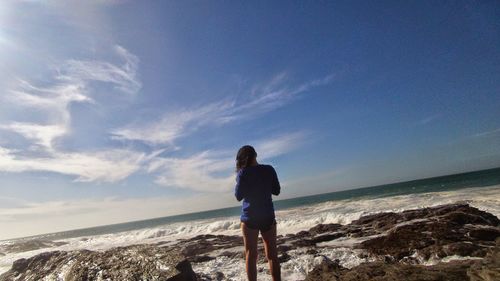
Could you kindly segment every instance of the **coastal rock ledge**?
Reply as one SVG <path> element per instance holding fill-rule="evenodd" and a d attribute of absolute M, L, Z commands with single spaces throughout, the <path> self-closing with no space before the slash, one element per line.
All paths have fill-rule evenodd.
<path fill-rule="evenodd" d="M 463 203 L 456 203 L 399 212 L 389 212 L 366 215 L 346 225 L 334 224 L 321 224 L 297 233 L 278 236 L 279 260 L 284 265 L 295 258 L 297 251 L 313 258 L 315 267 L 304 276 L 306 281 L 361 281 L 365 280 L 384 281 L 415 280 L 456 281 L 468 280 L 475 281 L 500 281 L 500 220 L 494 215 Z M 172 242 L 162 241 L 152 244 L 145 244 L 114 248 L 104 251 L 75 250 L 71 251 L 52 251 L 39 254 L 30 258 L 15 261 L 10 270 L 0 276 L 0 281 L 13 280 L 63 280 L 67 281 L 86 280 L 172 280 L 228 281 L 238 280 L 222 271 L 213 261 L 219 259 L 233 261 L 244 261 L 243 246 L 241 236 L 205 234 Z M 38 243 L 32 241 L 8 246 L 4 251 L 8 253 L 20 249 L 46 247 L 60 242 L 46 241 Z M 328 255 L 337 251 L 358 255 L 356 264 L 339 260 L 343 255 Z M 261 243 L 259 264 L 266 264 Z M 193 272 L 192 265 L 194 269 L 209 268 L 203 272 Z"/>
<path fill-rule="evenodd" d="M 413 281 L 427 280 L 444 281 L 460 281 L 464 280 L 479 281 L 493 281 L 500 280 L 500 239 L 498 239 L 496 247 L 492 249 L 483 260 L 459 260 L 428 266 L 423 265 L 407 264 L 399 262 L 386 262 L 380 261 L 363 263 L 353 268 L 349 269 L 343 267 L 336 261 L 325 260 L 319 265 L 314 268 L 308 275 L 305 281 L 358 281 L 362 280 L 381 281 L 398 281 L 402 280 Z"/>
<path fill-rule="evenodd" d="M 14 262 L 11 269 L 0 276 L 0 281 L 17 280 L 33 281 L 38 280 L 63 280 L 67 281 L 94 280 L 146 280 L 169 281 L 192 281 L 197 280 L 196 275 L 193 271 L 190 263 L 176 250 L 150 245 L 134 245 L 130 246 L 113 248 L 102 252 L 85 250 L 45 252 L 27 259 L 19 259 Z"/>

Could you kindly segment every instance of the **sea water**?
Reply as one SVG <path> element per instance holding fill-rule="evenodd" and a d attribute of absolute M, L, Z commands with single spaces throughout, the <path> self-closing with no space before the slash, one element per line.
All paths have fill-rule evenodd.
<path fill-rule="evenodd" d="M 295 233 L 302 230 L 306 230 L 320 223 L 334 223 L 347 224 L 364 215 L 388 211 L 399 212 L 405 210 L 458 202 L 464 202 L 500 217 L 500 168 L 482 171 L 414 181 L 343 191 L 279 201 L 275 201 L 278 234 Z M 240 207 L 234 207 L 196 213 L 90 228 L 68 231 L 12 240 L 0 241 L 0 250 L 4 244 L 16 243 L 21 240 L 44 239 L 55 241 L 63 241 L 68 244 L 60 246 L 19 253 L 10 253 L 0 257 L 0 274 L 9 269 L 14 260 L 29 257 L 42 252 L 53 250 L 72 250 L 79 249 L 104 250 L 112 247 L 143 243 L 154 243 L 162 241 L 170 241 L 174 244 L 176 239 L 193 237 L 202 234 L 240 235 L 239 220 Z M 306 273 L 315 265 L 320 263 L 323 258 L 339 259 L 343 266 L 350 268 L 367 260 L 359 257 L 359 253 L 349 247 L 352 241 L 338 239 L 336 249 L 325 249 L 319 257 L 293 250 L 288 253 L 293 256 L 291 260 L 282 264 L 282 272 L 287 280 L 299 280 L 304 278 Z M 194 271 L 209 274 L 215 268 L 231 280 L 245 280 L 244 261 L 240 259 L 230 259 L 226 257 L 219 257 L 214 260 L 193 265 Z M 263 276 L 262 280 L 270 280 L 268 276 Z M 259 267 L 267 267 L 264 263 Z"/>

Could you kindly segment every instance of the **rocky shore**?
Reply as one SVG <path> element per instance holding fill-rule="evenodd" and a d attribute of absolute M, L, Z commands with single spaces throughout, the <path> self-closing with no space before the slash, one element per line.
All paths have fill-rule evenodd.
<path fill-rule="evenodd" d="M 465 204 L 451 204 L 396 213 L 381 213 L 362 217 L 348 225 L 332 224 L 321 224 L 305 231 L 278 237 L 279 257 L 283 265 L 291 261 L 298 251 L 314 258 L 314 263 L 304 278 L 309 281 L 339 280 L 500 280 L 500 220 L 493 215 Z M 196 268 L 223 257 L 229 260 L 243 260 L 241 236 L 213 235 L 201 235 L 192 238 L 179 240 L 175 243 L 163 242 L 114 248 L 104 251 L 77 250 L 73 251 L 52 251 L 39 254 L 30 258 L 15 261 L 11 269 L 0 276 L 0 280 L 96 280 L 235 280 L 214 265 L 208 273 L 197 272 Z M 337 260 L 327 253 L 340 249 L 355 254 L 360 262 L 350 264 Z M 30 243 L 29 247 L 41 247 L 55 242 L 44 242 Z M 265 263 L 263 252 L 260 247 L 259 263 Z M 25 245 L 11 245 L 12 249 L 29 246 Z"/>

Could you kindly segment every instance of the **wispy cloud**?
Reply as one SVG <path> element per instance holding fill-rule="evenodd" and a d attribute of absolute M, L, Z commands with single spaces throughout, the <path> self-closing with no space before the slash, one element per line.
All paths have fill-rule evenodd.
<path fill-rule="evenodd" d="M 45 88 L 38 88 L 23 80 L 19 80 L 19 84 L 17 89 L 10 91 L 10 94 L 4 99 L 20 107 L 26 107 L 33 108 L 39 111 L 43 111 L 47 120 L 38 120 L 44 123 L 16 122 L 12 122 L 5 124 L 0 124 L 0 129 L 7 130 L 17 133 L 28 139 L 33 141 L 42 148 L 52 150 L 53 140 L 66 134 L 70 124 L 70 118 L 69 105 L 74 102 L 93 102 L 93 100 L 83 94 L 83 87 L 81 83 L 67 84 L 60 84 Z"/>
<path fill-rule="evenodd" d="M 37 87 L 25 80 L 19 79 L 17 84 L 17 88 L 10 91 L 10 95 L 6 96 L 5 99 L 20 106 L 32 107 L 38 109 L 51 111 L 55 111 L 59 114 L 63 115 L 67 115 L 67 105 L 72 102 L 93 102 L 91 98 L 85 95 L 84 91 L 85 85 L 82 81 L 71 83 L 60 83 L 47 87 Z"/>
<path fill-rule="evenodd" d="M 258 85 L 253 87 L 250 95 L 251 99 L 245 101 L 234 108 L 233 117 L 237 116 L 242 117 L 250 116 L 254 114 L 266 112 L 283 106 L 287 104 L 296 98 L 301 94 L 311 90 L 316 87 L 327 85 L 332 82 L 336 75 L 332 74 L 326 76 L 293 86 L 289 85 L 289 79 L 287 73 L 283 72 L 272 78 L 269 82 L 262 85 Z M 247 112 L 247 110 L 251 110 L 254 112 Z"/>
<path fill-rule="evenodd" d="M 111 84 L 117 87 L 121 92 L 134 93 L 139 90 L 141 85 L 136 76 L 138 59 L 121 46 L 115 46 L 114 51 L 126 62 L 121 66 L 102 61 L 67 60 L 59 69 L 50 85 L 43 87 L 37 87 L 24 80 L 18 80 L 17 86 L 3 99 L 19 107 L 28 107 L 44 113 L 45 120 L 35 120 L 31 122 L 23 122 L 13 121 L 0 124 L 0 130 L 5 130 L 17 133 L 33 143 L 35 154 L 26 155 L 25 151 L 15 150 L 0 146 L 0 171 L 14 172 L 37 171 L 53 172 L 68 175 L 76 176 L 76 181 L 94 181 L 113 182 L 122 180 L 141 168 L 142 162 L 148 159 L 148 155 L 128 150 L 117 149 L 102 151 L 62 151 L 53 144 L 55 140 L 71 132 L 71 116 L 70 105 L 75 102 L 95 103 L 94 99 L 90 97 L 89 88 L 91 83 L 97 81 Z"/>
<path fill-rule="evenodd" d="M 234 175 L 235 155 L 236 147 L 234 150 L 214 151 L 204 151 L 185 158 L 163 157 L 156 157 L 148 164 L 148 172 L 157 174 L 156 183 L 163 186 L 188 189 L 205 192 L 226 192 L 234 187 L 235 176 Z M 286 153 L 296 148 L 302 144 L 306 135 L 303 131 L 279 135 L 272 138 L 252 142 L 259 155 L 258 157 L 260 161 L 272 158 Z"/>
<path fill-rule="evenodd" d="M 493 136 L 499 134 L 500 136 L 500 128 L 498 128 L 493 130 L 477 133 L 470 136 L 476 138 L 483 137 L 488 137 Z"/>
<path fill-rule="evenodd" d="M 235 162 L 229 156 L 227 152 L 205 151 L 186 158 L 168 158 L 164 157 L 153 160 L 149 167 L 149 172 L 159 172 L 155 182 L 159 185 L 176 188 L 182 188 L 200 191 L 211 192 L 216 192 L 227 191 L 231 184 L 234 180 L 234 176 L 228 171 Z M 224 172 L 224 175 L 218 176 L 215 174 Z"/>
<path fill-rule="evenodd" d="M 43 125 L 31 123 L 13 122 L 7 125 L 0 125 L 0 129 L 12 131 L 21 135 L 26 138 L 34 141 L 36 145 L 38 145 L 42 147 L 51 149 L 53 140 L 66 134 L 67 129 L 65 124 L 48 125 Z"/>
<path fill-rule="evenodd" d="M 76 181 L 89 182 L 89 181 L 106 182 L 116 182 L 124 179 L 141 168 L 142 163 L 148 160 L 148 156 L 142 153 L 126 150 L 110 150 L 94 152 L 72 152 L 68 153 L 62 152 L 54 152 L 45 157 L 31 157 L 21 156 L 18 151 L 0 147 L 0 171 L 9 172 L 18 172 L 35 171 L 52 172 L 67 175 L 76 176 Z"/>
<path fill-rule="evenodd" d="M 154 122 L 146 123 L 141 123 L 131 124 L 123 128 L 116 129 L 110 132 L 113 139 L 122 140 L 128 140 L 141 141 L 151 145 L 165 144 L 174 145 L 174 141 L 179 138 L 195 131 L 200 127 L 211 123 L 218 118 L 220 118 L 220 114 L 225 111 L 230 110 L 232 106 L 231 102 L 216 102 L 192 109 L 180 109 L 164 114 L 161 119 Z"/>
<path fill-rule="evenodd" d="M 304 142 L 306 138 L 310 136 L 308 132 L 300 131 L 296 132 L 278 135 L 268 139 L 255 141 L 253 145 L 258 152 L 260 159 L 267 159 L 275 157 L 296 149 L 301 146 Z"/>
<path fill-rule="evenodd" d="M 441 114 L 437 113 L 439 114 L 434 114 L 421 119 L 417 121 L 417 124 L 420 125 L 425 125 L 441 117 Z"/>
<path fill-rule="evenodd" d="M 58 76 L 56 78 L 63 81 L 67 81 L 71 83 L 77 83 L 83 81 L 97 81 L 111 83 L 117 87 L 120 90 L 127 93 L 134 94 L 141 88 L 141 83 L 137 77 L 137 68 L 139 61 L 137 57 L 129 52 L 124 48 L 118 45 L 114 47 L 116 53 L 125 61 L 123 65 L 116 65 L 108 62 L 100 61 L 69 60 L 60 67 Z"/>
<path fill-rule="evenodd" d="M 3 99 L 21 107 L 29 107 L 46 112 L 47 120 L 43 120 L 43 123 L 30 123 L 12 122 L 8 124 L 0 124 L 0 129 L 9 130 L 20 134 L 29 139 L 35 140 L 37 144 L 52 150 L 52 143 L 55 138 L 63 136 L 69 131 L 70 119 L 69 105 L 74 102 L 94 102 L 88 92 L 89 83 L 93 81 L 105 82 L 114 85 L 120 90 L 127 93 L 135 93 L 142 86 L 136 76 L 138 59 L 121 46 L 115 46 L 115 52 L 125 60 L 124 65 L 118 66 L 108 62 L 96 61 L 69 60 L 62 65 L 55 76 L 55 82 L 47 87 L 37 87 L 24 80 L 19 80 L 16 88 L 10 91 L 10 95 Z"/>
<path fill-rule="evenodd" d="M 221 125 L 239 120 L 254 118 L 262 114 L 286 105 L 304 93 L 311 90 L 316 87 L 326 85 L 332 82 L 335 76 L 332 74 L 294 86 L 289 85 L 286 73 L 280 73 L 266 83 L 256 85 L 250 89 L 248 95 L 239 99 L 235 98 L 218 101 L 197 107 L 184 109 L 166 113 L 158 120 L 151 122 L 133 123 L 121 128 L 115 129 L 110 132 L 114 139 L 140 141 L 152 145 L 174 144 L 174 141 L 195 131 L 202 127 Z"/>

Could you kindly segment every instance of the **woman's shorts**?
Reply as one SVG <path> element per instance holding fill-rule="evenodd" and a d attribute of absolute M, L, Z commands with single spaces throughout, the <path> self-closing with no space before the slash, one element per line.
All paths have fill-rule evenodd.
<path fill-rule="evenodd" d="M 275 218 L 271 218 L 273 219 L 263 220 L 255 221 L 257 220 L 242 221 L 248 228 L 256 230 L 259 230 L 261 233 L 269 231 L 277 222 L 276 222 Z"/>

